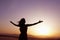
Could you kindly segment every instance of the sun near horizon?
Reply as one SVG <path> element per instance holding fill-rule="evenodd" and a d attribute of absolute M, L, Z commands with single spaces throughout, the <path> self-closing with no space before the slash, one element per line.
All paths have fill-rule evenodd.
<path fill-rule="evenodd" d="M 54 37 L 60 37 L 59 28 L 58 27 L 56 27 L 56 25 L 54 24 L 55 21 L 53 22 L 52 21 L 45 18 L 45 19 L 41 19 L 43 22 L 33 26 L 30 26 L 30 27 L 29 26 L 27 31 L 28 35 L 31 35 L 31 36 L 37 37 L 37 38 L 54 38 Z M 17 27 L 13 25 L 9 22 L 9 24 L 5 26 L 9 29 L 7 29 L 5 28 L 3 31 L 1 28 L 0 30 L 2 30 L 1 32 L 3 33 L 6 33 L 6 34 L 8 33 L 8 34 L 19 34 L 21 32 L 19 31 L 19 27 Z M 35 18 L 36 20 L 32 19 L 32 20 L 29 20 L 29 18 L 26 19 L 26 24 L 32 24 L 40 20 L 40 19 Z M 15 22 L 15 23 L 18 23 L 18 22 Z M 30 17 L 33 18 L 33 17 Z M 4 26 L 4 25 L 1 25 Z M 4 31 L 4 30 L 6 30 Z M 18 19 L 17 19 L 18 20 Z M 27 20 L 28 19 L 28 20 Z M 14 21 L 13 21 L 14 22 Z M 8 26 L 9 25 L 9 26 Z M 8 27 L 7 26 L 8 26 Z"/>
<path fill-rule="evenodd" d="M 1 5 L 0 10 L 1 10 L 0 13 L 0 34 L 19 34 L 20 33 L 19 28 L 20 27 L 17 27 L 11 24 L 10 21 L 12 21 L 17 24 L 18 24 L 18 22 L 21 18 L 25 18 L 26 20 L 26 24 L 31 24 L 39 21 L 40 20 L 44 21 L 43 22 L 38 24 L 34 26 L 28 27 L 28 33 L 27 31 L 28 35 L 30 35 L 38 37 L 60 37 L 60 0 L 23 0 L 25 1 L 21 0 L 7 0 L 9 1 L 5 0 L 6 1 L 0 0 L 0 7 Z"/>
<path fill-rule="evenodd" d="M 49 23 L 51 22 L 45 22 L 47 21 L 44 22 L 43 20 L 43 22 L 37 25 L 31 27 L 29 31 L 28 29 L 29 33 L 28 31 L 29 34 L 38 38 L 40 37 L 43 38 L 49 38 L 50 36 L 50 38 L 54 37 L 52 38 L 56 37 L 60 37 L 59 35 L 60 33 L 58 32 L 59 30 L 56 31 L 55 29 L 57 28 L 53 28 L 53 25 Z"/>

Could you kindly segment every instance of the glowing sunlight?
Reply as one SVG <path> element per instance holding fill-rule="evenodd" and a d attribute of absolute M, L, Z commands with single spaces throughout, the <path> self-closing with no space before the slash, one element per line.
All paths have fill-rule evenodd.
<path fill-rule="evenodd" d="M 50 31 L 48 27 L 40 27 L 39 29 L 39 26 L 35 32 L 38 34 L 36 35 L 47 35 L 51 32 Z"/>
<path fill-rule="evenodd" d="M 43 23 L 44 24 L 39 24 L 35 26 L 34 25 L 34 29 L 32 26 L 31 30 L 31 34 L 37 36 L 41 36 L 39 35 L 46 36 L 50 36 L 52 31 L 51 32 L 52 28 L 50 26 L 52 25 L 48 25 Z M 33 29 L 33 30 L 32 31 L 32 29 Z"/>

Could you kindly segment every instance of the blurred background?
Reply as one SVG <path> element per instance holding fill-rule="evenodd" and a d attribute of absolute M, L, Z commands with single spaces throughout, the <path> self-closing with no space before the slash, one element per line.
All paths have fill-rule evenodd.
<path fill-rule="evenodd" d="M 11 34 L 15 35 L 19 35 L 20 34 L 19 27 L 17 27 L 11 24 L 10 21 L 12 21 L 17 24 L 18 24 L 18 23 L 21 18 L 25 18 L 26 20 L 26 24 L 31 24 L 39 21 L 40 20 L 44 21 L 43 22 L 33 26 L 28 27 L 28 36 L 36 38 L 60 38 L 60 0 L 0 0 L 0 34 L 3 35 L 7 35 L 5 34 L 13 35 Z M 1 37 L 0 36 L 0 38 L 1 38 Z"/>

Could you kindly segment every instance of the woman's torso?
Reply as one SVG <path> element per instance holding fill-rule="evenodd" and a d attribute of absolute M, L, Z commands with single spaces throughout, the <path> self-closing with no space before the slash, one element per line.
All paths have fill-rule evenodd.
<path fill-rule="evenodd" d="M 23 33 L 27 33 L 27 27 L 28 26 L 24 25 L 20 27 L 20 32 Z"/>

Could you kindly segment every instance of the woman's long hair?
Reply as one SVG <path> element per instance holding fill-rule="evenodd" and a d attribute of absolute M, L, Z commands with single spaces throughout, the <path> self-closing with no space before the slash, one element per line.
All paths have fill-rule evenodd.
<path fill-rule="evenodd" d="M 22 18 L 19 22 L 19 24 L 20 26 L 25 25 L 25 21 L 26 23 L 25 18 Z"/>

